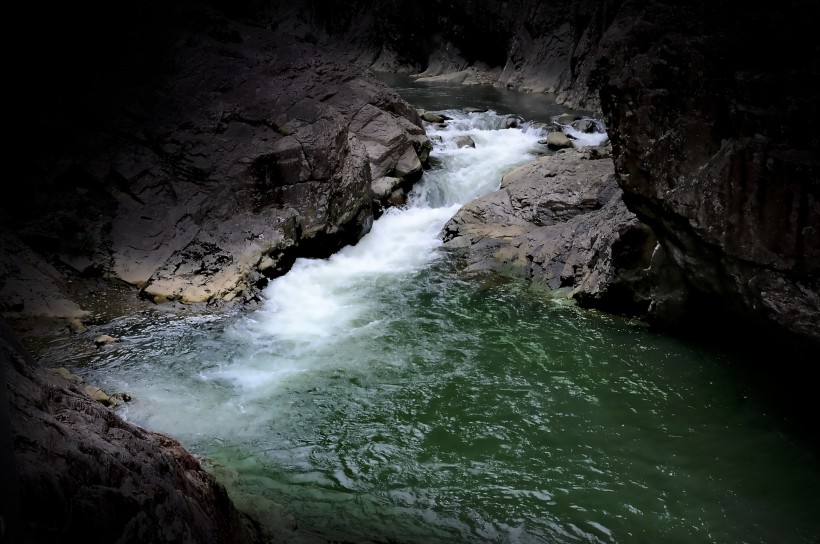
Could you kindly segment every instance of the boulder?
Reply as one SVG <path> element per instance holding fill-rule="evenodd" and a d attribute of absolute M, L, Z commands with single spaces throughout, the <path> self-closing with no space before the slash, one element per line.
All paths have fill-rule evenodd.
<path fill-rule="evenodd" d="M 446 119 L 442 116 L 431 112 L 426 112 L 420 116 L 425 121 L 431 123 L 441 123 Z"/>
<path fill-rule="evenodd" d="M 454 144 L 459 148 L 469 147 L 467 148 L 475 148 L 475 141 L 468 135 L 462 135 L 454 138 Z"/>
<path fill-rule="evenodd" d="M 580 119 L 571 123 L 572 127 L 580 132 L 585 133 L 592 133 L 601 132 L 597 124 L 594 120 L 588 119 Z"/>
<path fill-rule="evenodd" d="M 646 312 L 650 299 L 650 281 L 646 273 L 656 246 L 652 231 L 626 209 L 616 183 L 612 161 L 591 150 L 565 149 L 523 165 L 504 176 L 500 190 L 469 202 L 447 223 L 442 232 L 444 248 L 458 255 L 467 274 L 491 272 L 526 278 L 564 296 L 572 296 L 583 305 L 638 314 Z"/>
<path fill-rule="evenodd" d="M 523 119 L 519 117 L 515 116 L 510 116 L 505 119 L 504 124 L 504 128 L 520 128 L 523 123 Z"/>
<path fill-rule="evenodd" d="M 559 115 L 555 118 L 555 123 L 562 125 L 570 125 L 575 121 L 580 119 L 580 116 L 574 114 L 568 113 L 564 113 Z"/>
<path fill-rule="evenodd" d="M 562 132 L 556 131 L 549 133 L 545 142 L 548 148 L 553 149 L 562 149 L 572 147 L 571 140 Z"/>

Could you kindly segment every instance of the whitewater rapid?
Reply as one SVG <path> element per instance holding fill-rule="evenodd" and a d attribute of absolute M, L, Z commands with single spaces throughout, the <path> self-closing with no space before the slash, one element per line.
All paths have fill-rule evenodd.
<path fill-rule="evenodd" d="M 379 325 L 392 310 L 372 294 L 391 284 L 401 283 L 410 275 L 439 258 L 440 232 L 446 222 L 469 200 L 498 188 L 503 174 L 515 166 L 531 160 L 545 134 L 543 130 L 526 125 L 517 129 L 503 129 L 505 117 L 495 113 L 469 114 L 454 110 L 444 112 L 450 119 L 445 127 L 430 126 L 427 133 L 434 145 L 432 156 L 439 166 L 426 172 L 423 179 L 410 194 L 407 205 L 390 209 L 374 223 L 371 231 L 355 245 L 344 248 L 327 259 L 298 259 L 287 274 L 271 282 L 264 292 L 265 302 L 261 309 L 237 327 L 236 337 L 250 339 L 248 356 L 212 373 L 207 377 L 227 379 L 248 395 L 259 394 L 277 385 L 285 376 L 309 371 L 318 366 L 355 364 L 361 357 L 355 337 L 378 334 Z M 476 146 L 459 148 L 454 141 L 461 136 L 471 136 Z"/>

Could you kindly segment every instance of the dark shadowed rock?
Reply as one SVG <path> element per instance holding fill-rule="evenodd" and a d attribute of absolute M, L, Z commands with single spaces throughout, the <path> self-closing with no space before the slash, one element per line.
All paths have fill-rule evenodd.
<path fill-rule="evenodd" d="M 127 17 L 110 45 L 122 56 L 109 70 L 91 70 L 82 92 L 65 91 L 70 108 L 43 99 L 27 128 L 33 133 L 47 131 L 52 137 L 26 152 L 26 161 L 33 166 L 20 181 L 21 195 L 30 205 L 25 213 L 3 198 L 0 286 L 2 310 L 20 315 L 60 316 L 79 320 L 87 313 L 62 285 L 69 278 L 100 277 L 132 284 L 149 300 L 216 303 L 254 299 L 267 278 L 284 273 L 297 256 L 325 256 L 357 240 L 368 230 L 373 218 L 372 178 L 394 176 L 407 188 L 420 176 L 432 147 L 413 108 L 355 64 L 340 64 L 311 44 L 255 26 L 239 24 L 197 4 L 161 7 L 150 2 Z M 95 58 L 71 57 L 79 71 Z M 77 20 L 78 29 L 91 23 Z"/>
<path fill-rule="evenodd" d="M 11 428 L 2 425 L 4 448 L 9 431 L 11 440 L 13 464 L 4 466 L 4 493 L 16 494 L 18 510 L 15 517 L 7 516 L 4 521 L 12 541 L 38 543 L 182 542 L 249 543 L 258 539 L 252 522 L 244 519 L 233 506 L 224 487 L 202 468 L 200 463 L 171 438 L 147 431 L 125 422 L 111 411 L 82 392 L 78 383 L 53 372 L 38 368 L 11 336 L 6 324 L 0 321 L 0 385 L 3 389 L 1 414 Z M 14 478 L 7 478 L 9 469 L 14 471 Z M 284 527 L 279 535 L 288 534 Z"/>
<path fill-rule="evenodd" d="M 699 305 L 689 309 L 701 319 L 727 314 L 733 317 L 721 321 L 754 324 L 820 342 L 820 149 L 816 130 L 820 116 L 813 83 L 820 73 L 813 22 L 819 16 L 817 3 L 799 2 L 785 6 L 761 6 L 739 12 L 725 3 L 697 10 L 684 4 L 658 3 L 646 10 L 621 9 L 600 45 L 601 98 L 611 136 L 616 168 L 627 205 L 656 232 L 668 258 Z M 779 43 L 776 51 L 766 44 Z M 780 51 L 798 52 L 781 56 Z"/>

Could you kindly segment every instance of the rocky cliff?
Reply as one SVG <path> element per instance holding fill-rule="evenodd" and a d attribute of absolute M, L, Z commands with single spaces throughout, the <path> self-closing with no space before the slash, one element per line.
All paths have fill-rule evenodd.
<path fill-rule="evenodd" d="M 815 82 L 820 74 L 820 45 L 812 38 L 819 8 L 815 2 L 797 2 L 738 10 L 727 4 L 625 2 L 600 42 L 596 67 L 603 110 L 611 133 L 616 169 L 627 206 L 655 232 L 667 257 L 681 273 L 689 303 L 684 311 L 701 317 L 728 314 L 724 322 L 741 322 L 820 343 L 820 145 L 815 128 L 819 119 Z"/>
<path fill-rule="evenodd" d="M 29 116 L 21 121 L 21 141 L 38 143 L 22 148 L 19 160 L 29 166 L 21 171 L 14 197 L 2 199 L 2 260 L 0 282 L 3 310 L 25 314 L 83 317 L 82 301 L 74 300 L 64 283 L 94 276 L 135 286 L 147 300 L 218 303 L 252 298 L 266 279 L 284 273 L 297 256 L 325 256 L 363 236 L 381 207 L 370 184 L 388 176 L 394 189 L 406 188 L 420 176 L 430 148 L 416 111 L 389 89 L 366 75 L 363 69 L 325 56 L 312 44 L 261 27 L 232 21 L 205 6 L 180 2 L 171 7 L 148 3 L 87 18 L 73 10 L 51 14 L 48 42 L 56 48 L 53 58 L 20 69 L 32 82 L 32 92 L 19 102 Z"/>
<path fill-rule="evenodd" d="M 227 491 L 174 439 L 130 425 L 83 393 L 68 373 L 62 375 L 39 368 L 12 336 L 5 322 L 0 321 L 0 403 L 0 427 L 3 452 L 3 499 L 1 536 L 4 542 L 36 543 L 111 542 L 206 542 L 244 543 L 257 541 L 258 535 L 254 522 L 241 516 L 231 503 Z"/>

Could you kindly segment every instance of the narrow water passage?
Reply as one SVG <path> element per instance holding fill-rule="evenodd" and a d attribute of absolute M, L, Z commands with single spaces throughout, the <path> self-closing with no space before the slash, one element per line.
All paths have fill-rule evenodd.
<path fill-rule="evenodd" d="M 426 173 L 406 208 L 388 211 L 361 242 L 325 260 L 298 260 L 292 271 L 267 287 L 265 306 L 254 314 L 181 320 L 171 316 L 122 318 L 110 331 L 123 340 L 111 349 L 74 362 L 89 379 L 110 389 L 127 391 L 136 399 L 122 411 L 129 420 L 175 436 L 196 453 L 236 469 L 243 487 L 289 507 L 302 530 L 335 540 L 414 543 L 506 542 L 815 542 L 818 535 L 820 471 L 815 457 L 786 438 L 726 370 L 727 355 L 691 346 L 623 320 L 592 314 L 513 282 L 478 284 L 460 280 L 439 248 L 438 232 L 459 206 L 475 196 L 496 189 L 503 173 L 531 158 L 542 133 L 532 128 L 502 130 L 503 116 L 454 112 L 449 128 L 432 131 L 436 168 Z M 477 147 L 457 149 L 452 137 L 468 133 Z"/>

